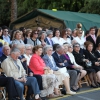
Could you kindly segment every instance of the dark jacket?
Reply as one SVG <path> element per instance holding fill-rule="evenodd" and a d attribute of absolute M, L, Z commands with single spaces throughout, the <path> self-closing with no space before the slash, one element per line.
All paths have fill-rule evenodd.
<path fill-rule="evenodd" d="M 55 61 L 57 66 L 60 68 L 66 67 L 69 68 L 70 66 L 71 65 L 67 62 L 64 63 L 65 59 L 66 60 L 64 56 L 63 55 L 59 56 L 58 55 L 55 51 L 52 55 Z M 60 65 L 59 63 L 63 63 L 65 65 Z"/>
<path fill-rule="evenodd" d="M 78 53 L 75 51 L 73 51 L 73 54 L 75 58 L 76 63 L 82 66 L 83 66 L 84 62 L 83 63 L 84 55 L 83 57 L 82 53 Z"/>
<path fill-rule="evenodd" d="M 100 58 L 100 54 L 96 49 L 95 53 L 94 53 L 97 58 Z"/>
<path fill-rule="evenodd" d="M 98 36 L 96 40 L 96 47 L 98 47 L 98 45 L 100 42 L 100 36 Z"/>
<path fill-rule="evenodd" d="M 98 60 L 94 53 L 92 51 L 92 55 L 88 50 L 86 50 L 87 52 L 85 54 L 85 58 L 90 60 L 92 63 L 92 65 L 95 65 L 95 62 L 98 61 Z"/>
<path fill-rule="evenodd" d="M 25 61 L 23 62 L 21 62 L 23 66 L 26 71 L 26 73 L 30 74 L 28 73 L 32 72 L 30 68 L 27 66 L 27 62 Z M 26 57 L 23 55 L 22 54 L 19 58 L 20 60 Z"/>
<path fill-rule="evenodd" d="M 2 63 L 7 57 L 5 54 L 2 54 L 1 58 L 0 56 L 0 62 Z"/>
<path fill-rule="evenodd" d="M 45 38 L 45 40 L 46 44 L 50 45 L 50 43 L 48 39 L 49 38 Z M 51 39 L 52 45 L 53 47 L 53 41 Z"/>

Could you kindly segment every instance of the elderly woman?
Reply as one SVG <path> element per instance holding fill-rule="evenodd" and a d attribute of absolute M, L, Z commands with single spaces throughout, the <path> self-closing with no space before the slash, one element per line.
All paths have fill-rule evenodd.
<path fill-rule="evenodd" d="M 41 43 L 42 46 L 45 46 L 46 44 L 45 37 L 46 39 L 46 32 L 45 31 L 41 31 L 39 34 L 39 39 Z"/>
<path fill-rule="evenodd" d="M 99 84 L 100 86 L 100 61 L 99 63 L 100 58 L 97 58 L 93 52 L 92 49 L 93 51 L 93 43 L 89 42 L 86 44 L 86 47 L 85 58 L 90 60 L 92 63 L 92 67 L 95 71 L 94 76 L 92 76 L 90 77 L 92 82 L 91 86 L 94 87 L 98 87 L 98 82 L 97 84 L 96 76 L 97 76 Z"/>
<path fill-rule="evenodd" d="M 48 45 L 44 47 L 44 53 L 45 55 L 43 57 L 44 62 L 45 62 L 46 66 L 49 66 L 51 70 L 52 69 L 54 72 L 55 75 L 57 76 L 58 79 L 59 85 L 64 84 L 65 87 L 67 91 L 66 93 L 71 95 L 76 94 L 76 92 L 73 92 L 70 90 L 70 86 L 69 86 L 69 74 L 67 73 L 67 69 L 64 74 L 64 73 L 59 70 L 62 70 L 63 68 L 59 68 L 59 67 L 58 68 L 52 56 L 52 51 L 53 51 L 52 46 Z M 66 69 L 66 68 L 65 69 Z"/>
<path fill-rule="evenodd" d="M 46 66 L 42 58 L 40 57 L 42 53 L 42 46 L 38 45 L 34 47 L 33 50 L 33 55 L 31 59 L 29 64 L 29 68 L 31 69 L 33 73 L 37 75 L 41 75 L 42 77 L 43 83 L 43 87 L 44 91 L 41 91 L 42 96 L 44 94 L 46 96 L 52 97 L 56 97 L 59 96 L 58 87 L 58 82 L 56 76 L 53 74 L 49 74 L 49 72 L 46 76 L 45 74 L 45 70 L 49 70 L 50 68 Z M 53 94 L 53 89 L 54 91 L 56 95 Z"/>
<path fill-rule="evenodd" d="M 67 51 L 68 53 L 68 48 L 72 48 L 72 46 L 68 46 L 67 44 L 62 45 L 64 46 L 64 50 L 65 54 L 64 55 L 68 63 L 69 61 L 70 64 L 72 69 L 77 70 L 78 74 L 79 78 L 78 76 L 78 81 L 85 76 L 87 72 L 85 70 L 84 71 L 82 66 L 76 66 L 75 64 L 71 63 L 71 58 L 68 56 Z M 80 73 L 81 73 L 81 74 L 80 75 Z M 77 85 L 77 87 L 78 87 L 78 86 Z"/>
<path fill-rule="evenodd" d="M 22 39 L 22 35 L 21 31 L 17 30 L 14 32 L 12 43 L 12 46 L 22 43 L 20 44 L 24 44 L 23 40 Z"/>

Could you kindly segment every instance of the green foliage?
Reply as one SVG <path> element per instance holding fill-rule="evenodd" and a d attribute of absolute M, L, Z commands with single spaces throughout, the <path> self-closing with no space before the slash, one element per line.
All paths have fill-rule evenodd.
<path fill-rule="evenodd" d="M 91 13 L 96 14 L 100 14 L 100 0 L 86 0 L 85 2 L 85 6 L 78 12 Z"/>
<path fill-rule="evenodd" d="M 0 0 L 0 25 L 4 25 L 4 24 L 8 25 L 10 21 L 10 2 L 7 1 L 9 0 Z"/>
<path fill-rule="evenodd" d="M 100 0 L 17 0 L 18 13 L 18 17 L 22 16 L 22 15 L 27 13 L 36 8 L 41 9 L 51 9 L 49 10 L 54 9 L 61 10 L 70 11 L 79 12 L 77 11 L 82 12 L 92 13 L 96 13 L 100 14 Z M 11 7 L 10 9 L 11 5 L 10 0 L 0 0 L 0 24 L 6 24 L 10 22 L 10 13 Z"/>
<path fill-rule="evenodd" d="M 18 0 L 19 4 L 18 2 L 18 16 L 20 16 L 34 9 L 34 8 L 45 9 L 51 9 L 49 10 L 53 9 L 62 10 L 77 11 L 75 12 L 79 11 L 82 7 L 84 7 L 83 3 L 84 5 L 84 0 Z"/>

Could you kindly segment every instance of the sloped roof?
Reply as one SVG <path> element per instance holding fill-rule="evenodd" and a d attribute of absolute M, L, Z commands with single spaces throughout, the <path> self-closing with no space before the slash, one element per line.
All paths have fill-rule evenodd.
<path fill-rule="evenodd" d="M 93 26 L 95 26 L 100 27 L 100 16 L 99 14 L 95 14 L 81 13 L 76 12 L 64 11 L 55 11 L 43 9 L 36 9 L 32 11 L 19 18 L 15 21 L 11 23 L 11 25 L 15 24 L 20 23 L 33 18 L 39 15 L 41 15 L 49 18 L 63 21 L 67 27 L 71 27 L 69 28 L 73 29 L 77 26 L 75 25 L 80 22 L 81 23 L 82 23 L 84 31 L 85 30 L 86 30 Z"/>

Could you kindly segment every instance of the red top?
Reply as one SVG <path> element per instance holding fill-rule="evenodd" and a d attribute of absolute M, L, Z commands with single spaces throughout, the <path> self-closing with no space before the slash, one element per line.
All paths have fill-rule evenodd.
<path fill-rule="evenodd" d="M 32 71 L 34 74 L 39 74 L 40 75 L 44 74 L 44 67 L 46 66 L 44 61 L 43 60 L 39 55 L 35 54 L 34 53 L 30 60 L 29 67 Z"/>

